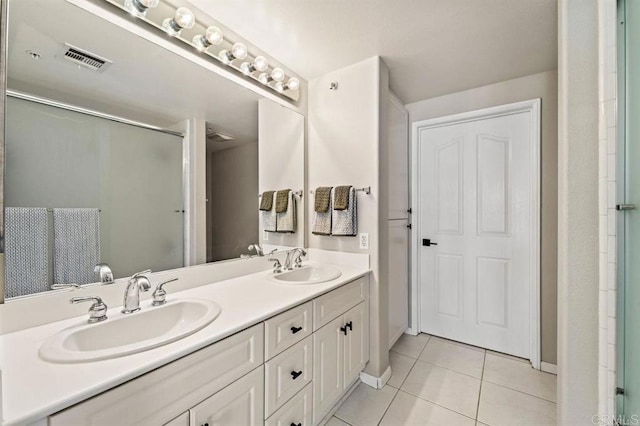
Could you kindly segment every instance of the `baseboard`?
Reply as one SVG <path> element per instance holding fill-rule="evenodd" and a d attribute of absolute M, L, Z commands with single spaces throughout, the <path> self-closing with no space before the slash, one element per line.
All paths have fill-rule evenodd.
<path fill-rule="evenodd" d="M 549 363 L 543 362 L 541 362 L 540 370 L 544 372 L 545 372 L 557 375 L 557 366 L 558 365 Z"/>
<path fill-rule="evenodd" d="M 371 387 L 376 389 L 380 389 L 384 387 L 388 381 L 391 376 L 391 368 L 392 367 L 388 366 L 384 373 L 379 377 L 373 376 L 369 374 L 362 372 L 360 374 L 360 378 L 363 383 Z"/>
<path fill-rule="evenodd" d="M 418 330 L 411 327 L 410 327 L 405 331 L 405 335 L 406 334 L 414 336 L 416 336 L 420 333 L 417 331 Z"/>

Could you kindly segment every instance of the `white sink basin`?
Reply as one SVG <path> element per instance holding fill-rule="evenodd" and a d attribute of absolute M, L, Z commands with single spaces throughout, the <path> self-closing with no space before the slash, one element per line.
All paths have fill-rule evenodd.
<path fill-rule="evenodd" d="M 335 268 L 327 266 L 317 266 L 307 266 L 278 274 L 269 274 L 268 279 L 274 282 L 285 284 L 315 284 L 330 281 L 341 276 L 342 272 Z"/>
<path fill-rule="evenodd" d="M 196 299 L 171 300 L 161 307 L 146 306 L 139 312 L 132 314 L 120 314 L 103 322 L 70 327 L 50 337 L 41 347 L 39 353 L 44 360 L 60 363 L 69 363 L 94 361 L 118 357 L 147 350 L 179 340 L 200 330 L 215 320 L 221 311 L 220 306 L 212 301 Z"/>

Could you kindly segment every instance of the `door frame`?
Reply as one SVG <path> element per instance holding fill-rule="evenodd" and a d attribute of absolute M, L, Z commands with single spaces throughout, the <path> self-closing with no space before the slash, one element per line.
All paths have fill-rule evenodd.
<path fill-rule="evenodd" d="M 530 236 L 532 247 L 530 261 L 530 288 L 529 292 L 530 304 L 530 361 L 533 367 L 539 370 L 541 366 L 540 351 L 540 331 L 541 327 L 540 308 L 541 299 L 540 290 L 540 252 L 541 190 L 540 175 L 541 161 L 540 157 L 541 143 L 541 98 L 513 103 L 441 117 L 419 121 L 412 123 L 411 135 L 411 200 L 413 223 L 410 240 L 411 248 L 411 294 L 410 307 L 411 311 L 409 333 L 416 334 L 420 331 L 420 287 L 417 282 L 420 272 L 420 263 L 418 259 L 420 247 L 419 243 L 421 234 L 419 217 L 421 213 L 419 200 L 420 186 L 420 175 L 418 167 L 420 155 L 418 140 L 421 130 L 522 113 L 529 113 L 531 122 L 531 143 L 530 151 L 531 157 L 530 180 L 532 184 Z"/>

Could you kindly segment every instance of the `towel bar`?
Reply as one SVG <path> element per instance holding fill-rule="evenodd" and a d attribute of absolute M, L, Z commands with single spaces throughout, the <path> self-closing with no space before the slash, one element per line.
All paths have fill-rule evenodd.
<path fill-rule="evenodd" d="M 51 213 L 55 210 L 53 208 L 47 208 L 47 212 Z M 102 212 L 101 208 L 100 210 L 99 208 L 98 212 Z"/>
<path fill-rule="evenodd" d="M 355 188 L 355 191 L 358 192 L 363 192 L 368 195 L 371 193 L 371 187 L 369 186 L 367 187 L 359 188 Z M 314 192 L 313 190 L 309 190 L 310 194 L 314 194 Z"/>
<path fill-rule="evenodd" d="M 292 191 L 294 195 L 299 196 L 297 197 L 302 197 L 303 195 L 303 191 L 301 190 L 297 190 L 299 191 Z M 262 194 L 258 194 L 258 197 L 261 198 L 262 196 Z"/>

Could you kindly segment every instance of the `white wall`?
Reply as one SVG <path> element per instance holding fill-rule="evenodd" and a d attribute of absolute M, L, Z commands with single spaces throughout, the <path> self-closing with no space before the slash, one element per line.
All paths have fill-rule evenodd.
<path fill-rule="evenodd" d="M 293 191 L 302 191 L 302 197 L 297 197 L 297 231 L 293 233 L 276 233 L 270 232 L 264 235 L 261 219 L 260 223 L 260 240 L 264 244 L 293 247 L 305 247 L 305 213 L 304 202 L 308 194 L 305 187 L 305 128 L 304 117 L 292 110 L 263 97 L 258 103 L 259 149 L 258 173 L 259 179 L 259 193 L 270 190 L 277 190 L 289 188 Z M 267 235 L 268 240 L 264 239 Z"/>
<path fill-rule="evenodd" d="M 368 253 L 371 257 L 371 267 L 373 271 L 370 289 L 370 361 L 365 371 L 379 378 L 388 366 L 388 349 L 387 275 L 386 253 L 381 250 L 387 246 L 387 218 L 386 149 L 381 150 L 381 145 L 386 146 L 386 110 L 388 102 L 388 69 L 379 57 L 374 57 L 345 68 L 331 72 L 309 82 L 308 151 L 308 187 L 312 190 L 320 186 L 352 185 L 358 187 L 371 186 L 371 194 L 357 192 L 358 233 L 369 233 L 370 249 L 360 250 L 357 237 L 338 237 L 313 235 L 309 226 L 308 234 L 309 247 L 350 252 Z M 314 201 L 312 195 L 308 201 L 310 223 L 313 216 Z M 338 82 L 338 90 L 329 90 L 331 82 Z"/>
<path fill-rule="evenodd" d="M 549 71 L 520 78 L 481 87 L 406 105 L 410 115 L 410 121 L 413 122 L 537 98 L 542 98 L 541 193 L 541 358 L 544 363 L 556 364 L 557 340 L 557 110 L 557 71 Z"/>
<path fill-rule="evenodd" d="M 592 416 L 598 413 L 598 290 L 599 265 L 598 240 L 598 43 L 598 13 L 597 2 L 580 0 L 559 0 L 559 131 L 558 248 L 558 413 L 557 424 L 562 425 L 579 425 L 592 424 Z"/>

